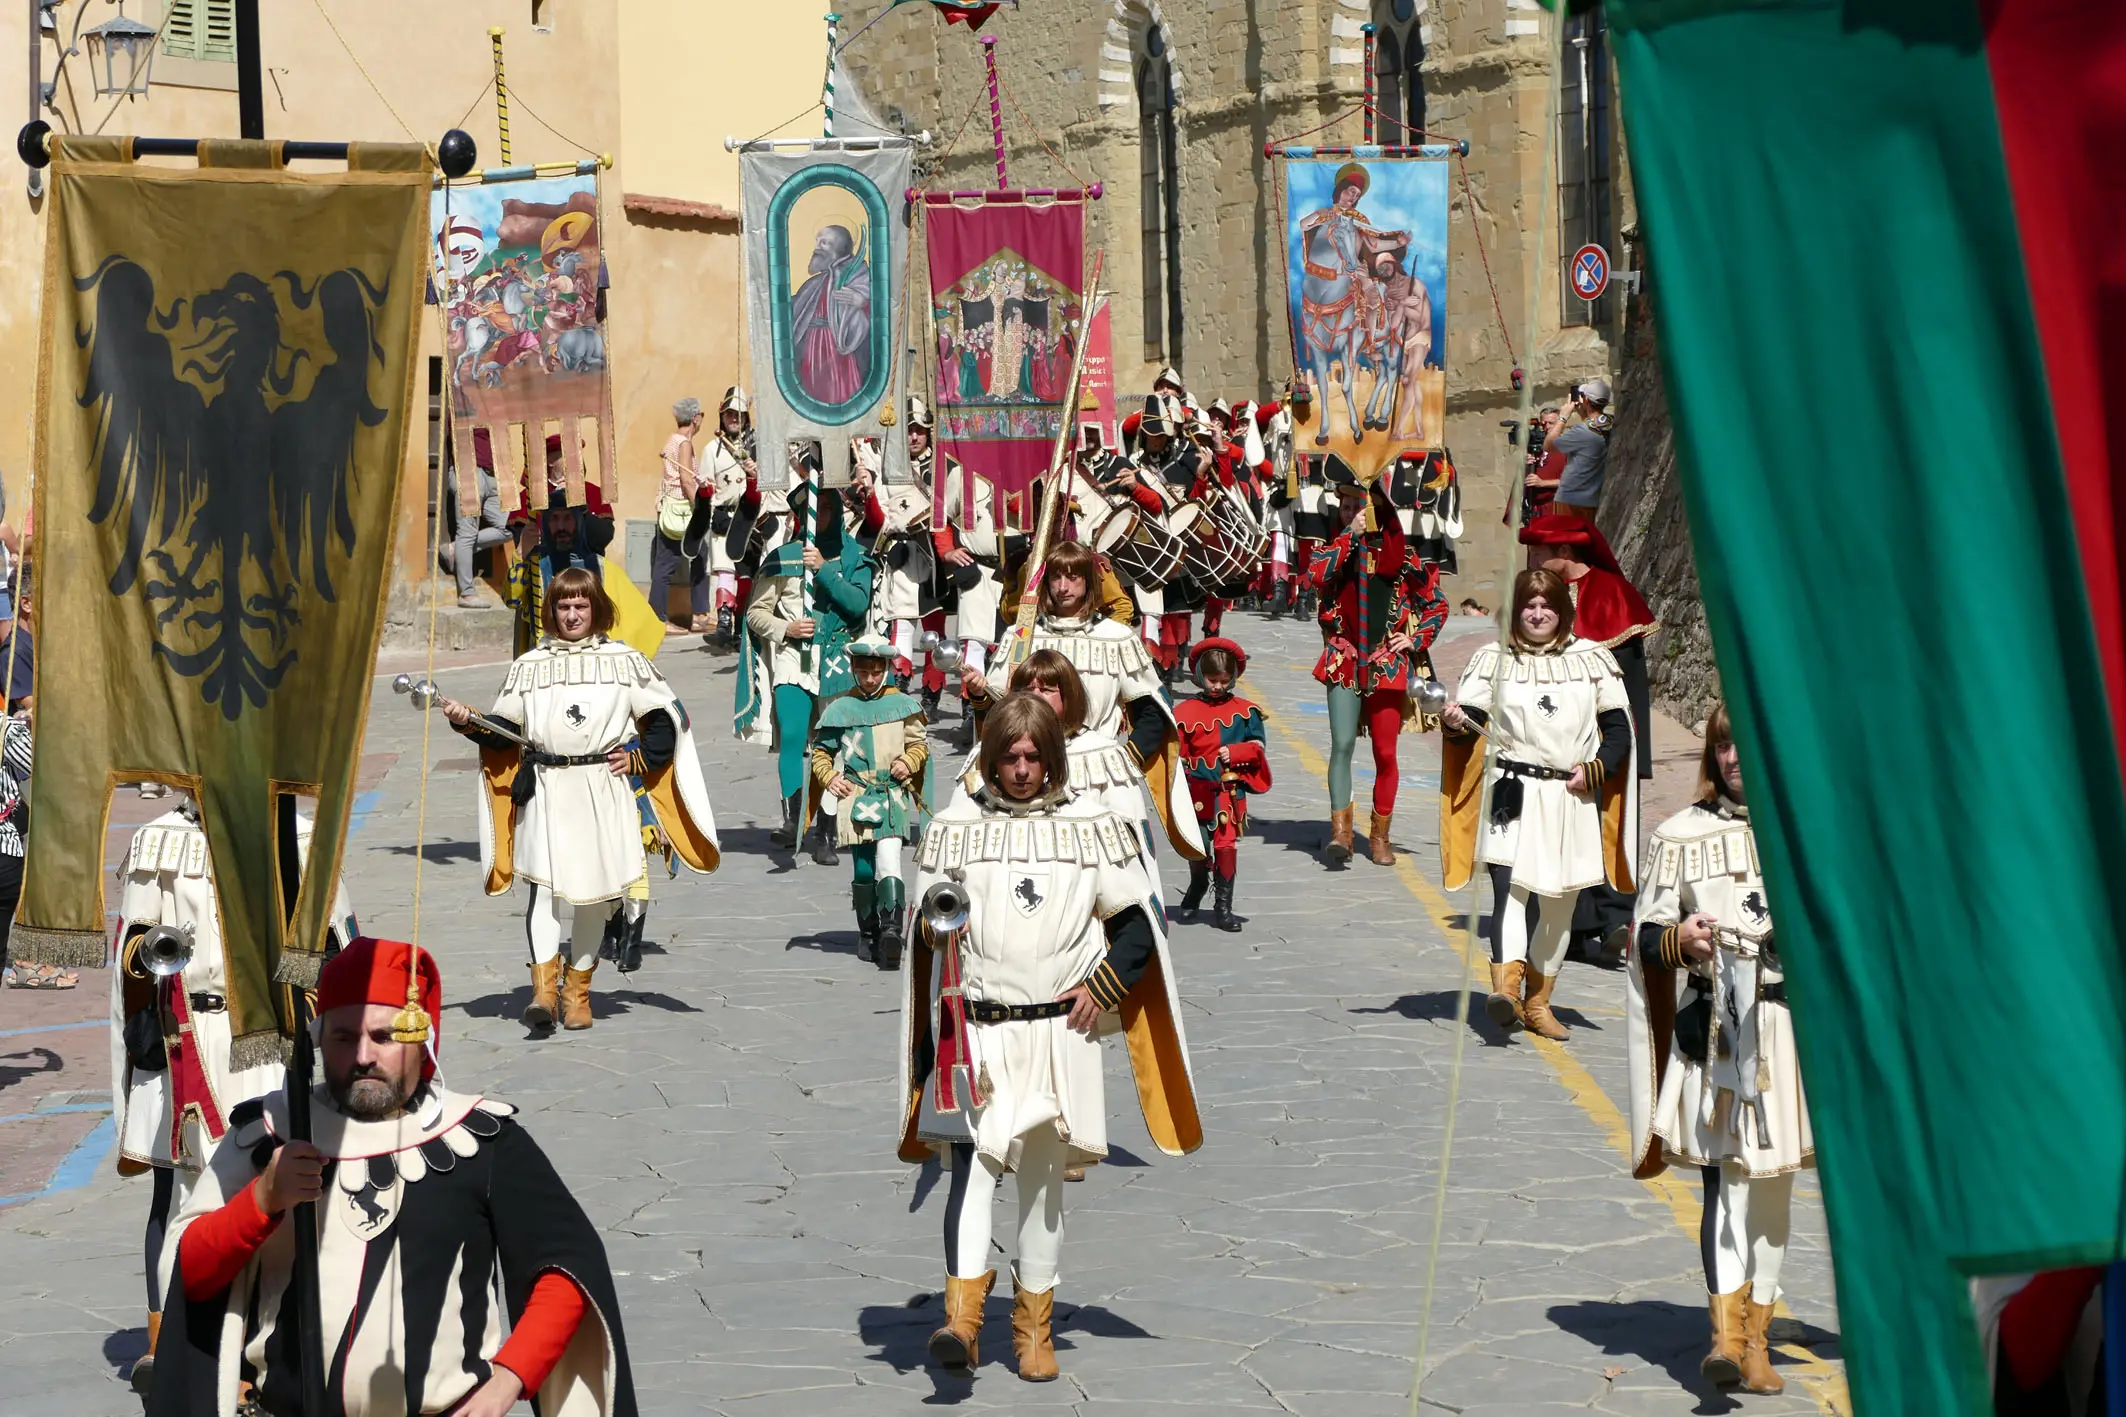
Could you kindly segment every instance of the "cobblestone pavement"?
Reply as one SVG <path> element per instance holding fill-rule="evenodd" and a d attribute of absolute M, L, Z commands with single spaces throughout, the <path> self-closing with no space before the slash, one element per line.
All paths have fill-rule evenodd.
<path fill-rule="evenodd" d="M 445 972 L 444 1064 L 452 1085 L 513 1100 L 604 1233 L 620 1288 L 644 1414 L 910 1413 L 926 1405 L 1160 1413 L 1194 1408 L 1353 1417 L 1407 1412 L 1420 1318 L 1431 1295 L 1424 1410 L 1484 1415 L 1846 1412 L 1819 1190 L 1804 1176 L 1776 1349 L 1790 1387 L 1783 1398 L 1732 1398 L 1703 1390 L 1695 1372 L 1705 1333 L 1694 1176 L 1635 1183 L 1622 1164 L 1622 978 L 1575 962 L 1558 989 L 1573 1041 L 1560 1047 L 1499 1038 L 1480 1017 L 1460 1031 L 1462 898 L 1438 892 L 1434 747 L 1406 737 L 1395 868 L 1323 869 L 1325 728 L 1310 628 L 1234 614 L 1228 627 L 1256 652 L 1248 688 L 1269 709 L 1276 789 L 1261 801 L 1241 857 L 1242 935 L 1180 925 L 1174 943 L 1208 1142 L 1186 1160 L 1161 1156 L 1144 1136 L 1120 1047 L 1109 1052 L 1116 1154 L 1070 1191 L 1055 1385 L 1024 1386 L 1010 1372 L 1007 1279 L 991 1302 L 982 1367 L 971 1383 L 926 1368 L 922 1343 L 939 1318 L 941 1177 L 893 1160 L 896 979 L 856 963 L 845 877 L 768 849 L 773 766 L 728 738 L 732 662 L 676 639 L 660 660 L 691 708 L 723 836 L 721 872 L 657 885 L 647 966 L 630 980 L 600 972 L 593 1031 L 529 1041 L 515 1019 L 529 993 L 518 902 L 479 894 L 471 751 L 376 684 L 349 872 L 365 928 L 435 948 Z M 117 1179 L 88 1142 L 68 1154 L 93 1180 L 0 1209 L 0 1414 L 118 1417 L 138 1410 L 120 1375 L 143 1343 L 138 1239 L 148 1186 Z M 98 1037 L 31 1081 L 0 1072 L 0 1115 L 28 1111 L 26 1087 L 82 1093 L 109 1087 Z M 1427 1258 L 1458 1043 L 1461 1085 L 1437 1270 Z M 447 670 L 444 688 L 478 703 L 493 691 L 498 668 Z M 0 1052 L 41 1041 L 7 1036 L 31 1011 L 13 991 L 0 995 Z"/>

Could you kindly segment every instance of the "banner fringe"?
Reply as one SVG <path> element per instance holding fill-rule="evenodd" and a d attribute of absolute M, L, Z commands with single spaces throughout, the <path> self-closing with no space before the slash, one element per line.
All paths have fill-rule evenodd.
<path fill-rule="evenodd" d="M 235 1071 L 270 1065 L 288 1066 L 292 1063 L 293 1043 L 274 1030 L 240 1036 L 232 1040 L 230 1052 L 230 1067 Z"/>
<path fill-rule="evenodd" d="M 18 925 L 12 930 L 8 944 L 8 954 L 14 961 L 70 969 L 106 967 L 109 959 L 109 940 L 99 931 L 79 931 L 23 926 Z"/>
<path fill-rule="evenodd" d="M 291 950 L 280 954 L 274 974 L 275 983 L 294 986 L 309 991 L 316 991 L 325 956 L 319 953 Z"/>

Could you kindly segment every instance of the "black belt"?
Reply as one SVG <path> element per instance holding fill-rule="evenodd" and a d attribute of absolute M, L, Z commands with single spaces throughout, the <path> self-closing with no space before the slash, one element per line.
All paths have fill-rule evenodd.
<path fill-rule="evenodd" d="M 1785 1007 L 1788 1003 L 1783 979 L 1778 981 L 1760 982 L 1758 1002 L 1778 1004 Z M 1688 980 L 1687 987 L 1690 992 L 1702 995 L 1708 999 L 1712 998 L 1713 988 L 1712 983 L 1693 973 Z"/>
<path fill-rule="evenodd" d="M 226 1011 L 226 998 L 221 994 L 206 992 L 193 992 L 188 995 L 188 1000 L 192 1013 L 217 1013 Z"/>
<path fill-rule="evenodd" d="M 606 753 L 571 755 L 553 754 L 534 748 L 527 747 L 522 750 L 523 761 L 538 766 L 582 766 L 606 763 Z"/>
<path fill-rule="evenodd" d="M 1569 781 L 1573 774 L 1573 769 L 1558 769 L 1501 758 L 1498 764 L 1501 773 L 1508 776 L 1535 778 L 1541 780 Z"/>
<path fill-rule="evenodd" d="M 1011 1021 L 1026 1021 L 1067 1016 L 1073 1006 L 1065 1000 L 1034 1004 L 1008 1005 L 979 1000 L 966 1002 L 967 1017 L 977 1023 L 987 1024 Z"/>

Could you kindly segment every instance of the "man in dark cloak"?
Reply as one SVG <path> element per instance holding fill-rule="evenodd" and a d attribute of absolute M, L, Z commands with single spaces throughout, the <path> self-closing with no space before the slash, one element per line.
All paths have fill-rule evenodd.
<path fill-rule="evenodd" d="M 792 299 L 792 328 L 796 344 L 799 381 L 808 394 L 826 406 L 845 404 L 862 390 L 870 371 L 871 302 L 870 271 L 855 254 L 855 240 L 845 226 L 829 225 L 821 229 L 807 267 L 810 274 Z"/>

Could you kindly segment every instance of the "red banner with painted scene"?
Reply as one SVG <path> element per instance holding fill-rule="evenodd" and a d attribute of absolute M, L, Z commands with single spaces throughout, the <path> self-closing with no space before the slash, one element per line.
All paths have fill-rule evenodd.
<path fill-rule="evenodd" d="M 936 204 L 928 207 L 928 254 L 936 344 L 937 440 L 944 453 L 993 486 L 1006 524 L 1023 528 L 1029 523 L 1026 490 L 1045 473 L 1064 418 L 1082 311 L 1083 267 L 1083 203 L 1076 200 L 1047 203 Z"/>

